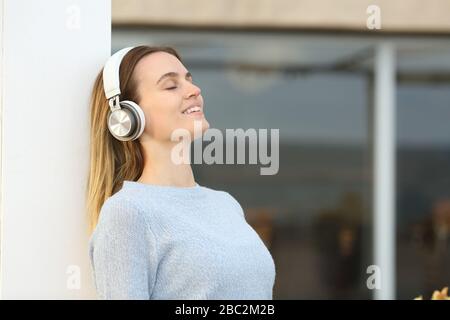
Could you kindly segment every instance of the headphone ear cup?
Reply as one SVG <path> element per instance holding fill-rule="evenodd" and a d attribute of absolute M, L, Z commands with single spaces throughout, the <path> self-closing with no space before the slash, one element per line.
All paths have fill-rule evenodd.
<path fill-rule="evenodd" d="M 134 124 L 135 122 L 134 130 L 130 135 L 130 140 L 135 140 L 139 138 L 142 134 L 145 128 L 146 122 L 145 115 L 141 107 L 133 101 L 126 100 L 121 102 L 120 103 L 121 108 L 122 108 L 127 110 L 133 114 Z"/>
<path fill-rule="evenodd" d="M 140 137 L 145 127 L 145 116 L 143 111 L 137 104 L 132 101 L 121 101 L 120 104 L 121 109 L 112 112 L 110 111 L 108 115 L 108 128 L 112 135 L 117 139 L 121 141 L 130 141 L 135 140 Z"/>

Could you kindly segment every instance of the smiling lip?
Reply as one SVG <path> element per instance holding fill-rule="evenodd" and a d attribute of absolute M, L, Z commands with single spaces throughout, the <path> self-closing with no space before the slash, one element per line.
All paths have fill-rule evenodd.
<path fill-rule="evenodd" d="M 196 112 L 192 112 L 188 114 L 184 114 L 183 112 L 183 115 L 190 116 L 203 116 L 203 112 L 201 111 L 194 111 Z"/>
<path fill-rule="evenodd" d="M 194 104 L 196 105 L 192 105 L 186 108 L 182 111 L 182 114 L 186 115 L 195 114 L 203 114 L 203 106 L 202 106 L 199 104 Z M 188 110 L 194 107 L 197 107 L 199 110 L 200 108 L 200 110 L 188 113 L 184 113 Z"/>

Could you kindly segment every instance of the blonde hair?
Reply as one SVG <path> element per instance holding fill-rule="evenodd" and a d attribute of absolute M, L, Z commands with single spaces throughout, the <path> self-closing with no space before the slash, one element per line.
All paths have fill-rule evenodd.
<path fill-rule="evenodd" d="M 124 180 L 136 181 L 142 173 L 144 162 L 143 153 L 138 139 L 133 141 L 119 141 L 112 136 L 107 127 L 107 118 L 109 106 L 104 93 L 103 85 L 102 68 L 96 78 L 93 87 L 90 102 L 90 158 L 86 194 L 86 207 L 89 223 L 88 231 L 91 235 L 97 224 L 102 206 L 107 199 L 121 189 Z M 173 48 L 165 47 L 138 46 L 129 51 L 122 60 L 119 71 L 121 93 L 120 100 L 131 100 L 139 104 L 140 98 L 137 92 L 137 85 L 133 77 L 133 72 L 137 63 L 145 56 L 152 53 L 162 51 L 174 55 L 181 61 L 179 54 Z"/>

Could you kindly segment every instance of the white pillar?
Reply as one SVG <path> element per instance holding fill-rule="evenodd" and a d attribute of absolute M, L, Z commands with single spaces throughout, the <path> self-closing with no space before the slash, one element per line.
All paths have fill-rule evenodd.
<path fill-rule="evenodd" d="M 86 230 L 85 189 L 87 180 L 89 123 L 88 109 L 89 95 L 95 77 L 110 53 L 111 25 L 110 0 L 75 0 L 71 1 L 51 0 L 40 1 L 18 0 L 0 0 L 1 25 L 0 36 L 0 64 L 1 160 L 1 244 L 0 268 L 1 275 L 0 292 L 3 299 L 53 298 L 64 299 L 94 298 L 94 290 L 91 278 L 87 247 L 88 237 Z"/>
<path fill-rule="evenodd" d="M 396 105 L 395 101 L 396 87 L 396 72 L 395 49 L 392 43 L 382 42 L 376 46 L 374 73 L 375 78 L 374 85 L 374 122 L 374 193 L 373 197 L 374 209 L 374 247 L 375 263 L 381 270 L 381 288 L 375 291 L 375 299 L 395 299 L 395 247 L 396 243 L 395 238 L 396 231 L 395 220 L 395 148 L 396 144 L 395 135 L 395 123 Z"/>

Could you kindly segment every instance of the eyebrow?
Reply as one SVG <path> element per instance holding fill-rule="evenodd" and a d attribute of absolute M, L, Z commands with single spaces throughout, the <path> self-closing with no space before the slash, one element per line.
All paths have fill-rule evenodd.
<path fill-rule="evenodd" d="M 170 77 L 177 77 L 180 75 L 176 72 L 168 72 L 161 76 L 157 82 L 155 83 L 157 84 L 161 82 L 163 80 Z M 188 71 L 185 75 L 185 79 L 192 78 L 192 74 L 189 72 Z"/>

